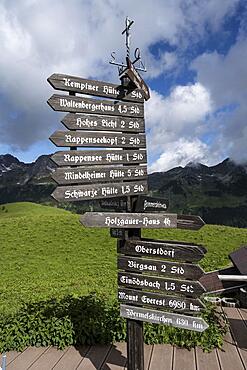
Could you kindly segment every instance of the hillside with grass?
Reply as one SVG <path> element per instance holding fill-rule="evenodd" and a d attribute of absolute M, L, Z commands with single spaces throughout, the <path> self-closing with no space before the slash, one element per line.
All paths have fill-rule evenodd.
<path fill-rule="evenodd" d="M 110 300 L 115 300 L 117 291 L 116 240 L 110 237 L 108 229 L 94 228 L 85 228 L 79 222 L 79 215 L 73 214 L 66 210 L 26 202 L 7 204 L 0 207 L 0 241 L 1 249 L 0 262 L 1 268 L 0 291 L 0 312 L 9 313 L 18 309 L 23 302 L 36 302 L 54 297 L 61 298 L 70 294 L 77 296 L 85 295 L 91 292 L 96 292 L 105 296 Z M 142 230 L 142 236 L 157 239 L 185 241 L 202 244 L 207 248 L 208 252 L 200 264 L 206 271 L 217 269 L 229 265 L 228 254 L 247 241 L 247 230 L 223 226 L 207 225 L 198 231 L 176 230 Z"/>

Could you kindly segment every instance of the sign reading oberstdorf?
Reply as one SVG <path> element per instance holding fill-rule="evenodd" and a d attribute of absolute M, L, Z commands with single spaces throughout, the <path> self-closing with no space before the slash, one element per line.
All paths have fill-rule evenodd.
<path fill-rule="evenodd" d="M 69 95 L 53 94 L 47 102 L 56 111 L 68 112 L 61 121 L 67 130 L 56 131 L 49 138 L 57 146 L 71 149 L 56 152 L 51 158 L 58 166 L 52 176 L 58 186 L 51 195 L 58 201 L 76 201 L 100 199 L 101 208 L 117 210 L 119 212 L 86 212 L 79 220 L 85 227 L 106 227 L 110 229 L 111 236 L 117 238 L 118 258 L 118 299 L 120 303 L 120 316 L 127 318 L 127 361 L 129 370 L 144 370 L 143 321 L 162 324 L 202 332 L 209 326 L 202 318 L 193 315 L 202 312 L 205 306 L 200 298 L 205 291 L 204 286 L 198 281 L 205 273 L 195 262 L 201 260 L 207 251 L 203 246 L 191 243 L 146 239 L 141 237 L 141 228 L 185 229 L 198 230 L 204 226 L 204 222 L 199 216 L 168 213 L 169 200 L 147 196 L 147 163 L 144 112 L 144 101 L 150 98 L 149 88 L 138 71 L 146 71 L 140 56 L 140 50 L 136 49 L 134 62 L 130 58 L 130 27 L 135 22 L 126 17 L 126 29 L 121 33 L 126 35 L 126 64 L 116 62 L 114 54 L 110 63 L 118 66 L 121 84 L 115 84 L 62 74 L 53 74 L 47 80 L 56 90 L 69 91 Z M 83 151 L 77 148 L 91 148 Z"/>

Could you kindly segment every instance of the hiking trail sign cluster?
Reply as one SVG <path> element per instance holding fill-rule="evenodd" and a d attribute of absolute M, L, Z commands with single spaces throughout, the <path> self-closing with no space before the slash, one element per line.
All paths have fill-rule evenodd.
<path fill-rule="evenodd" d="M 129 370 L 144 370 L 143 322 L 158 323 L 201 332 L 209 326 L 202 318 L 197 316 L 205 307 L 200 298 L 205 291 L 204 287 L 198 280 L 205 273 L 196 263 L 204 257 L 206 250 L 203 246 L 190 243 L 146 239 L 141 237 L 141 228 L 177 228 L 197 230 L 204 226 L 203 220 L 197 216 L 168 213 L 169 200 L 155 198 L 147 196 L 147 163 L 144 112 L 144 101 L 150 98 L 149 88 L 138 72 L 142 67 L 136 68 L 135 63 L 140 60 L 140 52 L 135 52 L 136 60 L 132 63 L 129 56 L 130 37 L 129 30 L 133 22 L 126 18 L 126 28 L 123 32 L 126 36 L 127 55 L 125 64 L 112 61 L 111 64 L 119 65 L 120 85 L 57 73 L 49 76 L 48 81 L 54 89 L 69 93 L 69 95 L 53 94 L 47 102 L 54 110 L 68 113 L 60 120 L 67 129 L 56 131 L 49 138 L 57 146 L 71 149 L 56 152 L 51 158 L 58 166 L 52 176 L 58 186 L 51 195 L 58 201 L 78 201 L 99 199 L 101 208 L 113 210 L 119 212 L 87 212 L 80 217 L 80 222 L 87 227 L 108 227 L 112 237 L 117 238 L 118 258 L 118 299 L 120 303 L 120 316 L 127 318 L 127 353 Z M 90 148 L 83 151 L 77 148 Z"/>
<path fill-rule="evenodd" d="M 54 74 L 48 78 L 48 82 L 55 88 L 74 94 L 78 92 L 95 96 L 109 98 L 108 100 L 94 99 L 76 96 L 54 95 L 47 102 L 54 110 L 70 112 L 61 121 L 70 130 L 64 131 L 56 131 L 50 136 L 50 140 L 57 146 L 64 147 L 70 147 L 72 150 L 55 153 L 51 158 L 60 168 L 56 169 L 52 176 L 59 185 L 51 195 L 58 201 L 73 201 L 108 198 L 142 194 L 147 193 L 146 139 L 145 135 L 143 97 L 142 91 L 134 88 L 125 89 L 121 86 L 99 81 L 85 79 L 77 77 L 59 74 Z M 98 148 L 95 150 L 73 150 L 79 147 L 90 148 Z"/>

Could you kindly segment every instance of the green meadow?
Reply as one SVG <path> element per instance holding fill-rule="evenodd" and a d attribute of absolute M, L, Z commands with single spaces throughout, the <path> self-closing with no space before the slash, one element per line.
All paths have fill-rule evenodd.
<path fill-rule="evenodd" d="M 60 298 L 70 294 L 77 296 L 83 295 L 93 292 L 101 293 L 110 299 L 116 298 L 117 281 L 116 276 L 117 272 L 116 265 L 116 239 L 110 238 L 108 229 L 94 228 L 85 228 L 79 222 L 79 215 L 73 214 L 65 210 L 26 202 L 28 203 L 16 203 L 0 206 L 0 243 L 1 247 L 0 262 L 1 270 L 0 289 L 0 312 L 10 313 L 18 309 L 23 302 L 35 302 L 52 297 Z M 176 230 L 143 230 L 143 236 L 158 239 L 187 241 L 202 244 L 207 248 L 208 252 L 200 264 L 206 271 L 214 270 L 229 265 L 228 254 L 247 241 L 247 230 L 229 227 L 207 225 L 198 231 Z"/>

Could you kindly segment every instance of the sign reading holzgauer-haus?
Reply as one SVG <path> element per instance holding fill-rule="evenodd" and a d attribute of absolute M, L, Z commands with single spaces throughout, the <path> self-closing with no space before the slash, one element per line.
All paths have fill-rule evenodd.
<path fill-rule="evenodd" d="M 179 221 L 177 214 L 167 213 L 126 213 L 114 213 L 92 212 L 87 212 L 81 216 L 80 221 L 84 226 L 93 227 L 106 227 L 119 228 L 117 227 L 126 228 L 186 228 L 186 224 L 183 221 L 182 215 L 179 215 Z M 189 229 L 194 229 L 196 230 L 204 225 L 204 223 L 199 226 L 199 223 L 195 223 L 195 227 L 191 222 L 187 227 Z M 196 216 L 193 217 L 197 220 Z"/>
<path fill-rule="evenodd" d="M 142 90 L 134 89 L 129 86 L 127 89 L 121 85 L 114 84 L 106 82 L 99 81 L 86 79 L 79 77 L 62 74 L 55 73 L 50 76 L 47 80 L 55 89 L 65 91 L 78 93 L 96 96 L 129 101 L 138 102 L 142 103 L 144 94 Z"/>
<path fill-rule="evenodd" d="M 49 98 L 47 102 L 55 111 L 62 111 L 80 113 L 98 114 L 102 114 L 118 116 L 124 115 L 130 117 L 144 117 L 144 111 L 143 104 L 125 102 L 105 100 L 93 99 L 86 98 L 82 97 L 75 97 L 64 95 L 60 95 L 54 94 Z"/>

